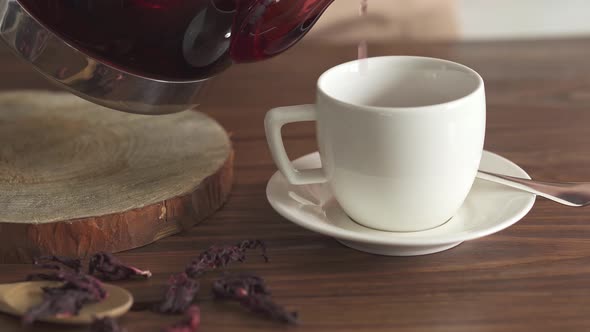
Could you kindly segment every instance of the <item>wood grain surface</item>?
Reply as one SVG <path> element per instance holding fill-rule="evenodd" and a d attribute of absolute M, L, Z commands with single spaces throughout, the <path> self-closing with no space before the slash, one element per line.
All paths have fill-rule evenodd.
<path fill-rule="evenodd" d="M 265 199 L 265 183 L 276 170 L 266 147 L 263 130 L 263 115 L 270 107 L 313 102 L 315 80 L 326 68 L 356 57 L 356 45 L 332 46 L 304 43 L 278 58 L 263 63 L 233 67 L 216 80 L 201 110 L 213 116 L 232 133 L 236 152 L 236 182 L 231 198 L 222 210 L 188 233 L 170 237 L 148 246 L 117 255 L 122 259 L 152 270 L 155 276 L 151 280 L 119 283 L 130 290 L 140 303 L 151 303 L 162 296 L 162 285 L 170 274 L 182 270 L 188 260 L 213 243 L 232 243 L 245 238 L 258 238 L 267 241 L 271 262 L 266 264 L 254 257 L 244 264 L 232 267 L 231 271 L 254 271 L 267 279 L 275 298 L 289 308 L 300 311 L 301 327 L 288 328 L 245 313 L 240 307 L 214 301 L 208 290 L 213 274 L 205 277 L 199 299 L 203 322 L 201 331 L 387 331 L 406 332 L 429 331 L 590 331 L 590 210 L 569 208 L 539 199 L 530 214 L 514 226 L 497 234 L 465 243 L 449 251 L 420 257 L 397 258 L 374 256 L 345 248 L 332 239 L 297 227 L 274 212 Z M 590 180 L 590 39 L 496 42 L 461 44 L 409 44 L 371 45 L 371 55 L 402 54 L 434 56 L 461 62 L 477 70 L 486 81 L 488 112 L 486 148 L 516 162 L 534 178 L 561 181 Z M 43 79 L 4 51 L 0 59 L 0 89 L 47 87 Z M 285 129 L 286 142 L 293 158 L 316 150 L 313 124 L 302 124 Z M 135 310 L 123 318 L 122 323 L 130 332 L 159 331 L 161 327 L 179 318 Z M 32 269 L 26 265 L 0 265 L 0 283 L 19 280 Z M 0 330 L 4 332 L 25 331 L 15 318 L 0 316 Z M 41 325 L 28 331 L 86 331 Z"/>
<path fill-rule="evenodd" d="M 0 262 L 31 262 L 34 257 L 47 254 L 84 257 L 98 251 L 116 252 L 139 247 L 179 232 L 209 216 L 225 202 L 232 184 L 233 151 L 227 132 L 214 120 L 200 112 L 190 111 L 157 117 L 122 113 L 95 105 L 70 94 L 30 90 L 0 93 L 0 245 Z"/>

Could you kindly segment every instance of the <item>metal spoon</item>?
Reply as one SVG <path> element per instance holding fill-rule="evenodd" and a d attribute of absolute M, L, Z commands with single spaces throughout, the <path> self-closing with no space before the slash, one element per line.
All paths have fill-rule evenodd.
<path fill-rule="evenodd" d="M 126 313 L 131 307 L 133 303 L 133 297 L 128 291 L 120 287 L 108 284 L 103 284 L 109 295 L 106 299 L 100 302 L 84 306 L 78 315 L 66 317 L 47 317 L 41 318 L 38 320 L 49 322 L 64 324 L 91 324 L 94 318 L 101 318 L 106 316 L 113 317 L 119 317 Z M 35 281 L 37 282 L 23 282 L 0 285 L 0 311 L 8 314 L 20 316 L 24 315 L 29 308 L 41 302 L 42 296 L 42 287 L 59 285 L 58 282 Z"/>
<path fill-rule="evenodd" d="M 477 178 L 488 181 L 504 185 L 534 194 L 564 205 L 575 207 L 582 207 L 590 204 L 590 182 L 578 182 L 556 183 L 530 180 L 504 175 L 496 174 L 480 170 L 477 174 Z"/>

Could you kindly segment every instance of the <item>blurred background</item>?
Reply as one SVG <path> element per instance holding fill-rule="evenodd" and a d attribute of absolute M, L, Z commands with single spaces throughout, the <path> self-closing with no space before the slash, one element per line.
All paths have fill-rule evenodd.
<path fill-rule="evenodd" d="M 364 37 L 370 41 L 403 40 L 487 40 L 558 38 L 590 35 L 590 0 L 369 0 L 368 14 L 366 19 L 358 19 L 359 0 L 336 0 L 307 38 L 337 43 L 346 42 Z"/>

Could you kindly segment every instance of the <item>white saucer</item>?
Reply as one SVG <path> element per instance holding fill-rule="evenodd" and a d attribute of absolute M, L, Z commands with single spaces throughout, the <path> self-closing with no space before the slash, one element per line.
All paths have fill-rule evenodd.
<path fill-rule="evenodd" d="M 476 180 L 464 204 L 453 218 L 446 223 L 433 229 L 417 232 L 386 232 L 365 227 L 351 220 L 343 211 L 333 197 L 330 187 L 326 184 L 317 184 L 296 186 L 289 184 L 281 173 L 277 172 L 272 177 L 267 186 L 267 197 L 271 205 L 279 214 L 298 225 L 318 233 L 333 237 L 346 246 L 362 251 L 377 254 L 395 256 L 408 256 L 430 254 L 453 248 L 463 242 L 489 235 L 509 227 L 524 217 L 531 209 L 535 200 L 535 195 L 523 192 L 482 180 Z M 482 158 L 480 169 L 497 173 L 530 179 L 527 173 L 514 163 L 498 155 L 484 151 Z M 296 168 L 301 169 L 316 168 L 320 166 L 320 154 L 316 152 L 302 157 L 293 162 Z"/>

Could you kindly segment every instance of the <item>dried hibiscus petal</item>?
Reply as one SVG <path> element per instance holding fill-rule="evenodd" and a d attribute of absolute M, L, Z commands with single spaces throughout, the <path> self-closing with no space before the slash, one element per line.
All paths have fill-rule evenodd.
<path fill-rule="evenodd" d="M 185 313 L 185 318 L 181 321 L 169 327 L 162 330 L 162 332 L 195 332 L 199 329 L 201 319 L 199 306 L 193 305 L 188 308 Z"/>
<path fill-rule="evenodd" d="M 251 311 L 263 314 L 274 320 L 280 321 L 280 322 L 297 325 L 298 323 L 298 316 L 297 312 L 288 311 L 283 307 L 277 304 L 268 296 L 255 294 L 239 299 L 237 299 L 241 305 L 251 310 Z"/>
<path fill-rule="evenodd" d="M 288 311 L 283 307 L 275 303 L 272 299 L 263 279 L 257 276 L 251 275 L 239 275 L 237 276 L 225 276 L 215 281 L 213 285 L 213 292 L 217 298 L 234 300 L 238 302 L 243 306 L 254 312 L 263 314 L 272 319 L 290 324 L 298 324 L 298 318 L 297 313 Z"/>
<path fill-rule="evenodd" d="M 196 258 L 192 260 L 186 268 L 185 272 L 189 277 L 194 278 L 198 277 L 207 271 L 225 267 L 232 262 L 243 262 L 246 258 L 246 251 L 250 249 L 255 249 L 260 248 L 264 259 L 268 263 L 268 258 L 266 254 L 266 246 L 261 240 L 246 240 L 232 246 L 212 246 L 202 253 Z"/>
<path fill-rule="evenodd" d="M 143 270 L 130 266 L 124 264 L 110 253 L 100 252 L 95 254 L 90 258 L 88 270 L 90 274 L 96 275 L 99 279 L 107 281 L 113 281 L 130 279 L 136 277 L 148 278 L 152 276 L 152 273 L 148 270 Z"/>
<path fill-rule="evenodd" d="M 53 273 L 49 274 L 41 273 L 29 274 L 26 278 L 27 281 L 37 280 L 54 281 L 61 281 L 64 279 L 63 274 L 64 273 L 58 272 L 57 273 Z"/>
<path fill-rule="evenodd" d="M 53 273 L 37 273 L 31 274 L 26 277 L 26 280 L 34 280 L 63 281 L 66 275 L 71 274 L 75 275 L 81 273 L 81 260 L 57 256 L 44 256 L 34 260 L 34 265 L 41 268 L 55 270 Z"/>
<path fill-rule="evenodd" d="M 89 294 L 98 301 L 104 300 L 108 295 L 101 282 L 97 279 L 89 275 L 83 274 L 65 274 L 63 281 L 65 281 L 64 285 L 62 285 L 62 288 L 69 289 L 73 289 L 83 291 Z"/>
<path fill-rule="evenodd" d="M 81 272 L 82 264 L 80 259 L 52 255 L 53 256 L 43 256 L 35 259 L 33 264 L 44 268 L 61 270 L 63 266 L 67 267 L 77 272 Z"/>
<path fill-rule="evenodd" d="M 106 298 L 106 292 L 99 280 L 87 274 L 79 273 L 64 269 L 60 267 L 59 271 L 49 274 L 40 273 L 36 274 L 32 274 L 27 277 L 27 280 L 32 280 L 37 279 L 51 281 L 62 281 L 65 283 L 59 288 L 79 290 L 84 291 L 90 294 L 94 297 L 100 300 Z"/>
<path fill-rule="evenodd" d="M 110 317 L 106 317 L 102 318 L 98 318 L 94 319 L 92 324 L 90 327 L 90 332 L 126 332 L 127 330 L 123 328 L 118 324 L 116 320 Z"/>
<path fill-rule="evenodd" d="M 43 287 L 43 298 L 41 303 L 29 309 L 23 317 L 23 322 L 28 325 L 40 318 L 52 316 L 61 317 L 67 317 L 77 315 L 82 306 L 88 303 L 98 302 L 106 298 L 107 293 L 98 280 L 90 276 L 86 275 L 70 273 L 64 274 L 64 284 L 58 287 Z"/>
<path fill-rule="evenodd" d="M 164 301 L 155 309 L 159 312 L 166 313 L 180 313 L 186 311 L 192 303 L 199 289 L 199 283 L 196 281 L 188 277 L 184 272 L 180 274 L 171 276 L 168 282 L 168 288 L 166 292 Z"/>
<path fill-rule="evenodd" d="M 88 302 L 88 294 L 81 291 L 70 290 L 52 291 L 47 291 L 44 289 L 43 299 L 40 304 L 29 309 L 23 317 L 23 322 L 26 324 L 30 324 L 40 318 L 52 316 L 61 317 L 67 317 L 76 315 L 84 304 Z"/>
<path fill-rule="evenodd" d="M 242 274 L 237 276 L 227 275 L 213 282 L 213 292 L 217 298 L 236 298 L 248 296 L 253 294 L 266 295 L 271 295 L 263 279 L 255 275 Z"/>

